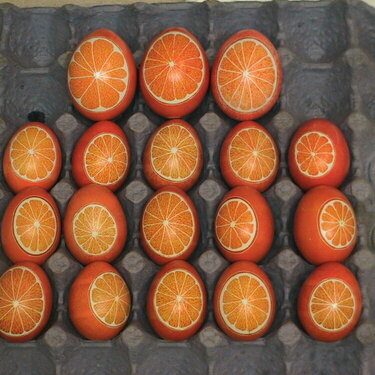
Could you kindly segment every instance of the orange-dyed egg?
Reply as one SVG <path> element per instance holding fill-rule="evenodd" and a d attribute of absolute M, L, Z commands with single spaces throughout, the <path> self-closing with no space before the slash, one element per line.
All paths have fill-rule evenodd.
<path fill-rule="evenodd" d="M 68 69 L 67 77 L 69 90 L 72 101 L 77 110 L 88 118 L 96 121 L 113 119 L 122 113 L 129 105 L 133 99 L 135 93 L 137 78 L 137 72 L 135 62 L 130 49 L 122 38 L 111 30 L 105 29 L 99 29 L 85 37 L 79 44 L 73 54 Z"/>
<path fill-rule="evenodd" d="M 96 123 L 86 130 L 77 143 L 74 150 L 72 158 L 72 167 L 73 177 L 79 186 L 83 186 L 94 183 L 107 187 L 113 191 L 117 190 L 124 182 L 128 174 L 130 165 L 130 150 L 126 135 L 120 127 L 114 123 L 109 121 L 102 121 Z"/>
<path fill-rule="evenodd" d="M 5 179 L 7 183 L 13 191 L 18 192 L 28 187 L 37 186 L 49 190 L 56 182 L 59 176 L 61 169 L 61 151 L 58 139 L 55 134 L 49 127 L 42 123 L 36 122 L 30 122 L 18 129 L 11 138 L 5 149 L 3 160 L 3 171 Z"/>
<path fill-rule="evenodd" d="M 257 119 L 272 109 L 279 97 L 282 84 L 282 69 L 280 60 L 276 49 L 266 36 L 255 30 L 242 30 L 231 36 L 221 47 L 215 59 L 211 75 L 211 82 L 212 92 L 216 102 L 222 111 L 230 117 L 239 121 Z"/>
<path fill-rule="evenodd" d="M 78 275 L 72 284 L 69 295 L 69 315 L 76 329 L 85 337 L 92 340 L 107 340 L 111 339 L 119 333 L 124 327 L 128 319 L 131 309 L 131 296 L 126 282 L 117 270 L 109 264 L 104 262 L 93 262 L 85 267 Z"/>
<path fill-rule="evenodd" d="M 164 264 L 173 260 L 180 259 L 187 259 L 194 250 L 198 242 L 200 231 L 198 214 L 193 202 L 187 194 L 180 189 L 172 186 L 168 186 L 157 190 L 147 203 L 143 211 L 140 228 L 141 241 L 143 248 L 152 260 L 159 264 Z"/>
<path fill-rule="evenodd" d="M 197 38 L 184 28 L 176 27 L 164 30 L 153 38 L 147 48 L 142 61 L 140 69 L 140 88 L 147 104 L 153 111 L 162 116 L 168 118 L 180 118 L 187 115 L 197 108 L 203 99 L 207 91 L 209 83 L 209 65 L 205 52 Z"/>
<path fill-rule="evenodd" d="M 168 121 L 159 127 L 151 136 L 146 146 L 143 159 L 145 176 L 153 188 L 157 189 L 166 186 L 170 185 L 178 187 L 185 191 L 190 189 L 197 181 L 201 172 L 203 164 L 203 156 L 202 145 L 198 135 L 194 128 L 189 124 L 182 120 L 177 119 Z"/>
<path fill-rule="evenodd" d="M 1 240 L 5 254 L 14 262 L 32 262 L 40 264 L 44 263 L 54 252 L 57 248 L 60 242 L 61 228 L 61 221 L 59 211 L 55 201 L 51 195 L 43 189 L 38 187 L 30 187 L 19 192 L 11 201 L 7 207 L 4 214 L 1 225 Z"/>

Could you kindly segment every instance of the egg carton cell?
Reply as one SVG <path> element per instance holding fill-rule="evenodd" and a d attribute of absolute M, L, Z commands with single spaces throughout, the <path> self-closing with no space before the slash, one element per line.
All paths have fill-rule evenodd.
<path fill-rule="evenodd" d="M 6 54 L 11 60 L 25 68 L 42 67 L 48 66 L 56 62 L 57 58 L 69 48 L 69 41 L 71 37 L 68 15 L 63 9 L 46 8 L 26 9 L 12 8 L 7 9 L 6 22 L 4 25 L 4 34 L 6 49 Z"/>
<path fill-rule="evenodd" d="M 310 62 L 329 62 L 335 59 L 347 49 L 349 45 L 349 32 L 346 17 L 346 2 L 336 1 L 338 2 L 322 2 L 306 4 L 295 3 L 282 5 L 280 8 L 280 16 L 281 32 L 283 35 L 283 45 L 291 50 L 305 61 Z"/>

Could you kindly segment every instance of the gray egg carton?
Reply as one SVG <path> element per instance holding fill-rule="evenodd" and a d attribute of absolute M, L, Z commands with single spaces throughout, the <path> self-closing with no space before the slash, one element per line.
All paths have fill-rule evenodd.
<path fill-rule="evenodd" d="M 247 28 L 257 29 L 266 34 L 277 47 L 282 59 L 285 79 L 280 100 L 271 112 L 259 120 L 275 136 L 281 152 L 281 164 L 277 180 L 265 194 L 272 208 L 276 223 L 276 237 L 270 253 L 260 264 L 271 277 L 277 296 L 278 308 L 274 324 L 265 337 L 249 343 L 233 341 L 221 332 L 213 319 L 212 298 L 215 282 L 228 263 L 215 247 L 212 228 L 215 211 L 219 201 L 228 189 L 220 174 L 218 155 L 223 138 L 235 123 L 220 111 L 209 94 L 199 108 L 186 118 L 198 131 L 204 146 L 204 169 L 199 181 L 190 193 L 199 211 L 202 229 L 200 244 L 190 260 L 197 268 L 205 281 L 209 297 L 207 318 L 199 333 L 185 342 L 175 343 L 159 339 L 152 330 L 145 314 L 146 296 L 151 280 L 159 268 L 145 254 L 140 246 L 138 225 L 142 209 L 152 192 L 142 173 L 142 152 L 148 137 L 164 121 L 148 109 L 139 91 L 131 107 L 116 121 L 126 131 L 131 147 L 133 161 L 129 177 L 117 194 L 128 216 L 129 232 L 126 247 L 114 264 L 125 277 L 132 291 L 133 301 L 132 313 L 124 331 L 112 341 L 96 342 L 86 340 L 79 335 L 69 320 L 67 302 L 70 285 L 82 267 L 70 254 L 63 238 L 58 249 L 43 266 L 52 281 L 54 293 L 53 312 L 47 327 L 37 339 L 24 344 L 11 344 L 0 339 L 0 375 L 302 375 L 375 375 L 375 116 L 375 9 L 357 1 L 279 2 L 145 4 L 86 8 L 76 7 L 20 9 L 6 4 L 0 6 L 0 138 L 1 152 L 17 128 L 27 122 L 28 116 L 36 120 L 42 113 L 59 138 L 63 152 L 63 168 L 59 182 L 51 190 L 63 215 L 68 201 L 77 188 L 72 177 L 70 159 L 74 145 L 90 123 L 73 109 L 67 94 L 66 67 L 72 52 L 81 38 L 98 28 L 109 28 L 121 35 L 131 48 L 138 64 L 151 37 L 166 27 L 183 26 L 198 37 L 206 51 L 211 63 L 220 45 L 236 31 Z M 286 153 L 292 134 L 302 122 L 313 117 L 325 117 L 340 125 L 350 143 L 352 162 L 349 176 L 342 187 L 356 208 L 359 230 L 359 241 L 351 257 L 345 262 L 357 275 L 362 287 L 364 310 L 358 327 L 345 340 L 328 344 L 312 340 L 302 329 L 296 314 L 296 301 L 301 284 L 314 267 L 306 262 L 297 251 L 291 231 L 295 207 L 303 192 L 292 181 L 287 167 Z M 11 198 L 12 194 L 2 177 L 0 183 L 0 217 Z M 11 264 L 0 249 L 0 272 Z"/>

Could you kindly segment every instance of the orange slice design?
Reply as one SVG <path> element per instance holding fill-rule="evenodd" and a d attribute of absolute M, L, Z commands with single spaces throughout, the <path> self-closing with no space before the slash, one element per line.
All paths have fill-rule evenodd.
<path fill-rule="evenodd" d="M 260 182 L 265 180 L 275 171 L 276 165 L 277 153 L 274 145 L 270 137 L 264 132 L 254 128 L 243 129 L 236 134 L 229 146 L 229 157 L 231 168 L 238 177 L 249 182 Z"/>
<path fill-rule="evenodd" d="M 90 111 L 99 112 L 108 110 L 117 106 L 125 96 L 128 86 L 128 66 L 123 53 L 116 44 L 107 39 L 99 37 L 94 37 L 83 42 L 73 54 L 68 70 L 68 83 L 70 92 L 73 97 L 81 106 Z"/>
<path fill-rule="evenodd" d="M 219 63 L 217 77 L 217 83 L 219 92 L 224 102 L 231 108 L 240 112 L 252 112 L 261 109 L 272 99 L 276 89 L 277 79 L 277 68 L 274 58 L 267 47 L 262 43 L 255 39 L 248 38 L 240 40 L 230 46 L 225 52 Z"/>
<path fill-rule="evenodd" d="M 183 198 L 172 192 L 162 192 L 152 198 L 148 203 L 145 209 L 143 220 L 143 231 L 145 239 L 151 248 L 157 253 L 165 257 L 173 257 L 185 251 L 189 246 L 192 240 L 195 229 L 193 214 L 190 208 Z"/>
<path fill-rule="evenodd" d="M 322 282 L 316 287 L 311 296 L 309 303 L 309 310 L 314 323 L 324 330 L 329 331 L 336 331 L 345 328 L 351 321 L 354 315 L 356 307 L 353 294 L 349 286 L 344 281 L 337 279 L 329 279 Z"/>
<path fill-rule="evenodd" d="M 111 272 L 105 272 L 96 278 L 90 286 L 90 306 L 96 317 L 103 323 L 108 326 L 117 327 L 125 323 L 129 315 L 131 300 L 129 291 L 127 285 L 121 277 L 115 273 Z"/>
<path fill-rule="evenodd" d="M 226 324 L 234 331 L 241 334 L 254 334 L 263 328 L 267 323 L 269 319 L 271 310 L 271 302 L 268 290 L 263 281 L 255 275 L 247 273 L 240 273 L 231 277 L 225 284 L 220 295 L 220 312 Z"/>
<path fill-rule="evenodd" d="M 201 315 L 203 308 L 203 294 L 200 286 L 195 277 L 185 270 L 180 269 L 169 272 L 159 281 L 154 298 L 154 306 L 159 319 L 167 326 L 176 330 L 184 330 L 194 325 Z"/>
<path fill-rule="evenodd" d="M 198 162 L 199 153 L 198 146 L 195 139 L 189 131 L 183 127 L 177 124 L 171 124 L 158 131 L 151 145 L 151 161 L 153 169 L 163 178 L 174 181 L 183 181 L 187 179 L 195 172 Z"/>
<path fill-rule="evenodd" d="M 86 149 L 84 157 L 85 169 L 86 173 L 91 180 L 96 183 L 102 185 L 110 185 L 115 183 L 123 177 L 126 171 L 129 161 L 127 151 L 125 146 L 121 139 L 115 135 L 105 133 L 107 134 L 101 134 L 94 138 L 89 144 Z"/>
<path fill-rule="evenodd" d="M 325 134 L 318 132 L 309 132 L 300 137 L 295 146 L 295 160 L 301 172 L 307 176 L 312 177 L 321 177 L 328 173 L 333 167 L 335 160 L 335 151 L 332 142 Z"/>
<path fill-rule="evenodd" d="M 81 249 L 81 250 L 90 255 L 101 255 L 110 251 L 117 237 L 117 227 L 114 219 L 110 212 L 103 206 L 96 204 L 91 204 L 84 207 L 74 216 L 73 227 L 74 239 Z"/>
<path fill-rule="evenodd" d="M 18 176 L 26 180 L 34 182 L 45 180 L 50 176 L 56 163 L 56 151 L 55 146 L 51 137 L 44 129 L 34 126 L 29 126 L 19 132 L 12 141 L 10 147 L 10 158 L 12 167 Z"/>
<path fill-rule="evenodd" d="M 257 229 L 257 224 L 254 212 L 250 205 L 241 199 L 228 199 L 223 205 L 221 205 L 217 214 L 215 224 L 215 229 L 217 237 L 221 245 L 228 250 L 234 252 L 239 252 L 248 248 L 254 240 Z"/>
<path fill-rule="evenodd" d="M 33 255 L 39 255 L 45 253 L 50 249 L 56 238 L 57 222 L 55 214 L 50 204 L 43 199 L 34 197 L 25 200 L 20 203 L 15 212 L 13 222 L 13 231 L 18 244 L 26 253 Z"/>
<path fill-rule="evenodd" d="M 198 91 L 203 81 L 204 61 L 201 51 L 196 42 L 187 35 L 178 31 L 171 31 L 161 36 L 153 42 L 146 56 L 144 66 L 144 78 L 146 86 L 152 95 L 158 100 L 163 103 L 176 104 L 183 102 L 194 96 Z"/>
<path fill-rule="evenodd" d="M 45 308 L 45 299 L 40 280 L 36 274 L 28 268 L 21 266 L 17 266 L 5 272 L 0 279 L 0 331 L 5 334 L 16 337 L 26 335 L 38 327 L 41 322 Z"/>
<path fill-rule="evenodd" d="M 348 246 L 354 239 L 356 235 L 356 219 L 352 208 L 345 202 L 341 200 L 335 199 L 326 203 L 321 210 L 319 218 L 319 227 L 321 235 L 326 242 L 335 249 L 342 249 Z"/>

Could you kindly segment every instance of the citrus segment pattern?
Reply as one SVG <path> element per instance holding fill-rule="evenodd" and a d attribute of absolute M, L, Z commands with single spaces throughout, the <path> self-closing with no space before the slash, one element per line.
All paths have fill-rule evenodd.
<path fill-rule="evenodd" d="M 266 106 L 272 99 L 276 90 L 278 78 L 278 74 L 275 60 L 269 49 L 260 41 L 252 38 L 246 38 L 240 40 L 229 46 L 223 55 L 218 65 L 217 82 L 218 89 L 224 103 L 234 110 L 245 113 L 248 112 L 254 112 Z"/>
<path fill-rule="evenodd" d="M 205 62 L 201 50 L 196 41 L 186 34 L 179 31 L 171 31 L 162 35 L 152 43 L 145 58 L 144 68 L 144 76 L 145 84 L 149 91 L 158 101 L 168 104 L 179 104 L 193 97 L 199 90 L 202 85 L 204 77 L 204 66 Z"/>
<path fill-rule="evenodd" d="M 151 161 L 153 169 L 162 177 L 169 180 L 177 182 L 184 181 L 193 175 L 198 165 L 199 149 L 196 141 L 192 134 L 187 129 L 180 125 L 176 124 L 171 124 L 159 130 L 152 142 L 151 149 Z"/>
<path fill-rule="evenodd" d="M 74 239 L 83 252 L 89 255 L 101 255 L 110 251 L 117 238 L 117 226 L 114 218 L 107 208 L 101 205 L 95 204 L 89 204 L 76 213 L 73 220 L 73 227 Z"/>
<path fill-rule="evenodd" d="M 309 310 L 314 323 L 324 330 L 334 332 L 345 328 L 351 321 L 354 315 L 356 307 L 354 296 L 349 286 L 344 281 L 337 279 L 329 279 L 320 283 L 313 292 L 309 304 Z"/>
<path fill-rule="evenodd" d="M 335 161 L 335 152 L 332 141 L 324 133 L 314 131 L 316 132 L 308 132 L 299 138 L 295 146 L 295 160 L 300 170 L 304 175 L 315 178 L 325 176 L 332 168 Z"/>
<path fill-rule="evenodd" d="M 105 272 L 96 278 L 90 287 L 89 293 L 90 295 L 90 305 L 96 317 L 104 324 L 111 327 L 117 327 L 123 325 L 126 321 L 130 312 L 130 295 L 129 290 L 124 280 L 117 274 L 113 272 Z"/>
<path fill-rule="evenodd" d="M 324 204 L 319 215 L 319 229 L 324 241 L 335 249 L 341 250 L 346 247 L 355 239 L 356 233 L 356 222 L 355 215 L 352 208 L 345 202 L 339 199 L 333 199 Z"/>
<path fill-rule="evenodd" d="M 176 330 L 183 330 L 192 326 L 197 322 L 201 315 L 203 310 L 203 292 L 198 282 L 194 276 L 185 270 L 179 269 L 166 273 L 158 283 L 154 299 L 154 306 L 159 319 L 167 326 Z"/>
<path fill-rule="evenodd" d="M 195 223 L 192 211 L 186 201 L 179 195 L 173 192 L 161 192 L 153 197 L 146 206 L 143 217 L 143 223 L 142 228 L 145 239 L 151 248 L 157 253 L 165 257 L 174 257 L 179 254 L 183 253 L 189 248 L 196 230 Z"/>
<path fill-rule="evenodd" d="M 23 336 L 35 330 L 40 324 L 42 320 L 45 307 L 45 297 L 43 291 L 41 282 L 39 278 L 33 271 L 26 267 L 22 266 L 16 266 L 5 272 L 0 278 L 0 331 L 5 334 L 16 337 Z"/>
<path fill-rule="evenodd" d="M 219 208 L 215 222 L 215 227 L 216 235 L 221 245 L 226 249 L 233 252 L 240 252 L 246 249 L 251 245 L 255 238 L 257 229 L 257 224 L 255 214 L 251 206 L 242 199 L 235 198 L 225 201 Z"/>
<path fill-rule="evenodd" d="M 227 280 L 220 294 L 220 312 L 226 324 L 235 332 L 241 334 L 254 334 L 261 330 L 269 321 L 271 310 L 271 302 L 270 295 L 266 286 L 260 278 L 250 273 L 238 273 Z"/>
<path fill-rule="evenodd" d="M 129 161 L 127 150 L 122 140 L 118 137 L 112 134 L 105 133 L 97 136 L 89 143 L 85 151 L 84 158 L 84 165 L 87 176 L 95 183 L 102 185 L 112 185 L 119 181 L 124 175 L 127 169 Z"/>
<path fill-rule="evenodd" d="M 27 253 L 33 255 L 39 255 L 48 251 L 55 241 L 57 232 L 57 221 L 55 213 L 49 203 L 43 199 L 36 197 L 32 197 L 22 201 L 17 208 L 14 215 L 13 224 L 13 232 L 19 246 Z"/>
<path fill-rule="evenodd" d="M 253 128 L 246 129 L 243 129 L 235 135 L 229 146 L 229 159 L 231 167 L 235 174 L 240 178 L 249 182 L 261 182 L 265 180 L 274 173 L 277 166 L 277 151 L 273 142 L 269 135 L 261 130 Z"/>
<path fill-rule="evenodd" d="M 123 53 L 117 45 L 109 39 L 101 37 L 93 37 L 83 42 L 73 54 L 68 70 L 68 83 L 71 94 L 77 103 L 86 109 L 95 112 L 101 112 L 106 111 L 115 107 L 121 102 L 125 95 L 128 87 L 129 72 L 127 63 Z"/>
<path fill-rule="evenodd" d="M 52 137 L 43 129 L 36 126 L 28 126 L 16 134 L 16 135 L 11 142 L 10 149 L 10 158 L 12 167 L 18 176 L 26 180 L 33 182 L 41 181 L 47 179 L 51 175 L 56 164 L 57 155 L 55 146 Z"/>

